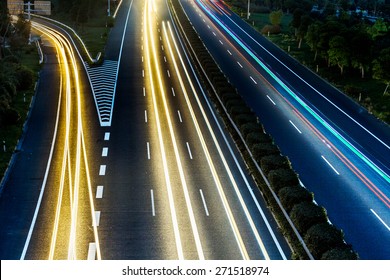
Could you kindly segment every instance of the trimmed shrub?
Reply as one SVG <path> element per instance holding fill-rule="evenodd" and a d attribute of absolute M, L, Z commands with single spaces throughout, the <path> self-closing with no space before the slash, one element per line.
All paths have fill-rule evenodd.
<path fill-rule="evenodd" d="M 298 175 L 291 169 L 276 169 L 278 170 L 273 170 L 269 172 L 268 177 L 267 175 L 270 184 L 274 191 L 278 194 L 279 190 L 287 186 L 297 185 L 299 184 Z"/>
<path fill-rule="evenodd" d="M 343 239 L 343 235 L 342 231 L 338 229 L 333 225 L 326 223 L 320 223 L 322 224 L 317 224 L 313 226 L 309 229 L 305 235 L 304 240 L 308 248 L 312 254 L 315 259 L 320 259 L 324 253 L 332 249 L 339 247 L 343 247 L 345 244 Z"/>
<path fill-rule="evenodd" d="M 256 119 L 257 118 L 253 115 L 255 114 L 242 114 L 234 116 L 234 123 L 239 127 L 245 124 L 249 123 L 253 123 Z"/>
<path fill-rule="evenodd" d="M 337 247 L 327 251 L 322 255 L 321 260 L 358 260 L 358 256 L 357 253 L 352 250 L 351 246 L 347 245 L 346 245 L 342 247 Z"/>
<path fill-rule="evenodd" d="M 239 128 L 241 132 L 245 140 L 249 134 L 255 132 L 257 132 L 262 133 L 261 126 L 256 121 L 254 122 L 249 122 L 242 125 Z"/>
<path fill-rule="evenodd" d="M 290 213 L 291 219 L 298 230 L 302 234 L 304 234 L 314 225 L 327 222 L 327 217 L 325 209 L 322 207 L 310 202 L 303 202 L 295 205 L 292 209 Z"/>
<path fill-rule="evenodd" d="M 266 134 L 261 131 L 259 132 L 252 132 L 247 135 L 245 139 L 246 142 L 251 151 L 253 151 L 253 145 L 261 143 L 272 143 L 273 141 L 272 137 L 268 134 Z"/>
<path fill-rule="evenodd" d="M 281 27 L 278 25 L 266 25 L 261 29 L 261 33 L 264 34 L 268 35 L 267 34 L 269 33 L 270 34 L 279 34 L 281 31 Z"/>
<path fill-rule="evenodd" d="M 286 210 L 288 212 L 290 212 L 295 205 L 300 203 L 303 202 L 312 202 L 313 200 L 313 193 L 311 193 L 306 189 L 300 186 L 288 186 L 290 187 L 285 187 L 281 189 L 278 193 L 278 196 L 283 206 Z"/>
<path fill-rule="evenodd" d="M 24 66 L 22 66 L 16 70 L 16 75 L 18 82 L 18 89 L 21 90 L 27 90 L 33 87 L 34 75 L 33 71 Z"/>
<path fill-rule="evenodd" d="M 280 154 L 280 152 L 277 146 L 272 143 L 257 143 L 253 145 L 252 149 L 252 153 L 255 159 L 259 164 L 261 160 L 261 159 L 266 156 L 272 155 L 276 155 Z"/>
<path fill-rule="evenodd" d="M 246 114 L 251 113 L 251 111 L 249 107 L 248 107 L 244 104 L 240 105 L 238 102 L 237 105 L 234 105 L 229 108 L 231 109 L 228 109 L 228 112 L 233 119 L 235 115 Z"/>
<path fill-rule="evenodd" d="M 286 169 L 291 168 L 290 163 L 287 157 L 286 156 L 278 155 L 272 155 L 264 157 L 263 157 L 260 162 L 261 169 L 262 169 L 266 176 L 268 176 L 268 175 L 271 170 L 282 169 Z"/>
<path fill-rule="evenodd" d="M 231 109 L 235 106 L 242 107 L 247 107 L 245 102 L 243 101 L 241 97 L 237 95 L 237 99 L 230 99 L 225 102 L 225 107 L 229 113 Z"/>

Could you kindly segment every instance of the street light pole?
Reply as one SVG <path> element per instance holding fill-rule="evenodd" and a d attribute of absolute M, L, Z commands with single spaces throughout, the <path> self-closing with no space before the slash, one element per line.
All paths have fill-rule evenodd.
<path fill-rule="evenodd" d="M 250 11 L 250 0 L 248 0 L 248 4 L 247 13 L 247 18 L 249 21 Z"/>
<path fill-rule="evenodd" d="M 108 5 L 107 12 L 109 18 L 110 15 L 110 0 L 108 0 Z"/>

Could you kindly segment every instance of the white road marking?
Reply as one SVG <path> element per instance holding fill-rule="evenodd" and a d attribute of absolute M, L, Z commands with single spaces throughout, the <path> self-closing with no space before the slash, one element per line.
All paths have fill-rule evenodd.
<path fill-rule="evenodd" d="M 102 176 L 104 176 L 106 172 L 106 165 L 100 165 L 99 175 Z"/>
<path fill-rule="evenodd" d="M 106 132 L 104 138 L 105 141 L 108 141 L 110 138 L 110 132 Z"/>
<path fill-rule="evenodd" d="M 206 22 L 204 18 L 203 19 L 204 24 Z"/>
<path fill-rule="evenodd" d="M 143 96 L 146 96 L 146 91 L 144 86 L 143 89 Z"/>
<path fill-rule="evenodd" d="M 253 77 L 251 75 L 250 78 L 256 85 L 257 83 Z"/>
<path fill-rule="evenodd" d="M 95 222 L 97 227 L 99 226 L 100 222 L 100 217 L 101 211 L 95 211 Z M 92 226 L 96 226 L 93 224 L 92 222 Z"/>
<path fill-rule="evenodd" d="M 370 210 L 379 220 L 390 232 L 390 228 L 383 220 L 373 209 L 370 209 Z"/>
<path fill-rule="evenodd" d="M 143 63 L 144 61 L 144 57 L 142 55 L 141 59 Z"/>
<path fill-rule="evenodd" d="M 97 186 L 96 198 L 99 199 L 101 199 L 103 196 L 103 191 L 104 187 L 102 185 L 98 185 L 100 186 Z"/>
<path fill-rule="evenodd" d="M 170 71 L 168 69 L 167 71 L 168 77 L 172 77 L 170 75 Z"/>
<path fill-rule="evenodd" d="M 237 63 L 242 69 L 243 67 L 239 61 L 237 61 Z"/>
<path fill-rule="evenodd" d="M 220 39 L 219 41 L 222 46 L 223 44 L 223 43 Z"/>
<path fill-rule="evenodd" d="M 142 70 L 142 77 L 144 77 L 144 70 Z"/>
<path fill-rule="evenodd" d="M 152 215 L 155 216 L 155 208 L 154 197 L 154 193 L 152 188 L 151 191 L 151 197 L 152 211 Z"/>
<path fill-rule="evenodd" d="M 231 51 L 229 50 L 226 51 L 231 55 L 232 55 Z"/>
<path fill-rule="evenodd" d="M 193 159 L 190 147 L 188 142 L 186 142 L 187 147 L 191 161 Z"/>
<path fill-rule="evenodd" d="M 267 97 L 273 104 L 273 105 L 277 105 L 276 104 L 271 98 L 268 94 Z"/>
<path fill-rule="evenodd" d="M 162 51 L 164 51 L 164 48 L 162 44 L 161 47 Z"/>
<path fill-rule="evenodd" d="M 179 110 L 178 111 L 177 110 L 180 122 L 182 122 L 182 118 Z"/>
<path fill-rule="evenodd" d="M 145 110 L 145 123 L 149 122 L 148 121 L 147 110 Z"/>
<path fill-rule="evenodd" d="M 164 56 L 164 61 L 167 62 L 166 56 Z"/>
<path fill-rule="evenodd" d="M 291 120 L 289 120 L 290 123 L 301 135 L 302 133 L 297 127 Z"/>
<path fill-rule="evenodd" d="M 216 35 L 216 33 L 214 31 L 212 32 L 215 37 Z"/>
<path fill-rule="evenodd" d="M 206 26 L 210 29 L 211 28 L 210 25 L 208 25 Z"/>
<path fill-rule="evenodd" d="M 151 157 L 150 150 L 150 146 L 148 141 L 147 143 L 147 154 L 149 161 Z"/>
<path fill-rule="evenodd" d="M 334 171 L 337 175 L 341 175 L 340 174 L 333 166 L 324 156 L 321 156 L 324 160 Z"/>
<path fill-rule="evenodd" d="M 89 243 L 88 254 L 87 260 L 96 260 L 96 243 Z"/>
<path fill-rule="evenodd" d="M 159 37 L 160 41 L 162 41 L 162 37 L 161 36 Z"/>
<path fill-rule="evenodd" d="M 198 190 L 200 191 L 200 193 L 204 207 L 205 208 L 206 216 L 209 216 L 209 214 L 206 202 L 203 194 L 202 189 Z"/>
<path fill-rule="evenodd" d="M 108 147 L 104 147 L 102 150 L 102 157 L 107 157 L 108 153 Z"/>
<path fill-rule="evenodd" d="M 175 96 L 175 92 L 173 86 L 172 89 L 171 87 L 173 96 Z"/>

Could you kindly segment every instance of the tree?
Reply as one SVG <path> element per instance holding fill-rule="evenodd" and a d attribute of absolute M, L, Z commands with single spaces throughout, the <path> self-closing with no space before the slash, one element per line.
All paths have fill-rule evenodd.
<path fill-rule="evenodd" d="M 315 22 L 308 26 L 308 30 L 307 30 L 305 38 L 306 42 L 309 46 L 311 50 L 315 52 L 314 59 L 315 62 L 317 60 L 318 52 L 318 51 L 320 47 L 320 34 L 319 32 L 321 23 L 319 22 Z"/>
<path fill-rule="evenodd" d="M 382 19 L 380 18 L 378 19 L 377 19 L 374 25 L 373 25 L 367 30 L 374 40 L 378 37 L 386 35 L 390 30 L 389 24 Z"/>
<path fill-rule="evenodd" d="M 283 14 L 282 10 L 277 10 L 279 11 L 275 11 L 271 12 L 269 16 L 271 24 L 275 26 L 280 26 L 283 15 Z"/>
<path fill-rule="evenodd" d="M 296 34 L 299 41 L 298 46 L 299 50 L 301 47 L 301 45 L 304 37 L 305 37 L 308 30 L 309 26 L 311 22 L 311 17 L 307 15 L 303 15 L 301 19 L 301 23 L 298 29 L 297 34 Z"/>
<path fill-rule="evenodd" d="M 361 74 L 361 78 L 365 78 L 365 71 L 368 70 L 369 66 L 371 62 L 372 54 L 372 45 L 373 43 L 370 36 L 365 32 L 359 30 L 355 32 L 353 31 L 353 36 L 351 40 L 351 63 L 352 67 L 360 70 Z"/>
<path fill-rule="evenodd" d="M 290 24 L 294 29 L 295 30 L 294 34 L 297 35 L 298 31 L 298 29 L 301 25 L 301 20 L 303 13 L 305 12 L 301 9 L 298 8 L 294 10 L 293 15 L 292 22 L 291 20 Z"/>
<path fill-rule="evenodd" d="M 330 40 L 328 54 L 329 64 L 333 66 L 333 65 L 337 65 L 340 69 L 340 74 L 343 75 L 344 69 L 345 67 L 349 65 L 350 55 L 350 51 L 347 42 L 345 38 L 341 36 L 336 36 Z"/>
<path fill-rule="evenodd" d="M 390 84 L 390 46 L 389 48 L 383 49 L 380 53 L 379 57 L 373 61 L 373 78 L 376 79 L 383 81 L 386 85 L 386 87 L 383 94 L 384 96 L 387 92 L 388 88 Z"/>

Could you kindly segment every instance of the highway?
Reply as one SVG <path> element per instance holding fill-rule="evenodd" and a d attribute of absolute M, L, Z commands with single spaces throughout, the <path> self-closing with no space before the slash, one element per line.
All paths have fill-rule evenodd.
<path fill-rule="evenodd" d="M 35 144 L 46 134 L 44 147 L 31 147 L 31 152 L 38 161 L 38 148 L 44 151 L 38 165 L 22 165 L 15 167 L 0 199 L 1 223 L 0 239 L 1 259 L 247 259 L 289 259 L 291 252 L 246 168 L 235 146 L 196 77 L 178 36 L 166 2 L 162 0 L 138 1 L 123 1 L 117 15 L 115 27 L 110 31 L 103 65 L 91 67 L 84 63 L 68 38 L 49 26 L 33 21 L 33 27 L 41 34 L 45 44 L 46 62 L 53 63 L 55 76 L 49 85 L 43 83 L 38 92 L 50 92 L 50 98 L 37 98 L 38 105 L 50 100 L 48 113 L 31 119 L 28 131 L 34 135 L 26 138 L 22 148 L 36 137 Z M 32 133 L 35 126 L 47 122 L 47 127 Z M 6 217 L 10 210 L 13 218 L 23 211 L 23 216 L 15 220 Z M 36 183 L 31 186 L 30 179 L 36 177 Z M 29 155 L 23 151 L 22 157 Z"/>
<path fill-rule="evenodd" d="M 331 222 L 344 231 L 347 243 L 351 243 L 362 259 L 390 259 L 390 248 L 384 245 L 390 243 L 390 182 L 389 178 L 390 162 L 390 130 L 388 126 L 380 122 L 355 103 L 273 45 L 232 12 L 220 1 L 202 1 L 181 1 L 187 15 L 208 49 L 224 72 L 255 111 L 268 132 L 272 135 L 283 153 L 289 157 L 303 184 L 315 194 L 315 200 L 327 209 Z"/>

